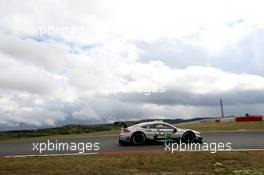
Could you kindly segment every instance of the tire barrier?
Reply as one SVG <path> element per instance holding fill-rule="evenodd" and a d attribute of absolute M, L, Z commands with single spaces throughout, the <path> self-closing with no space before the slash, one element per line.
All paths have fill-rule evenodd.
<path fill-rule="evenodd" d="M 223 118 L 218 118 L 206 119 L 199 121 L 202 122 L 213 122 L 217 123 L 224 122 L 241 122 L 256 121 L 264 121 L 264 117 L 261 115 L 250 115 L 246 114 L 245 116 L 232 116 L 231 118 L 231 116 Z"/>
<path fill-rule="evenodd" d="M 237 122 L 241 122 L 254 121 L 263 121 L 263 116 L 261 115 L 249 115 L 245 116 L 241 116 L 235 117 L 235 121 Z"/>

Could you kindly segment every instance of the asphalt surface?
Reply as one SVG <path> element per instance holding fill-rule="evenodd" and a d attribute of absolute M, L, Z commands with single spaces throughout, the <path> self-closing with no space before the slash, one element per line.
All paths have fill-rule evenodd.
<path fill-rule="evenodd" d="M 84 143 L 89 146 L 85 153 L 118 153 L 144 151 L 144 152 L 153 151 L 164 151 L 165 147 L 164 144 L 151 144 L 139 146 L 119 146 L 118 141 L 118 136 L 99 136 L 97 137 L 91 137 L 69 138 L 65 138 L 63 139 L 57 138 L 47 139 L 49 138 L 42 139 L 20 140 L 16 140 L 4 141 L 0 142 L 0 155 L 3 156 L 31 155 L 56 154 L 63 154 L 76 153 L 83 152 L 83 144 L 79 143 Z M 229 131 L 227 132 L 201 132 L 201 134 L 204 138 L 204 144 L 217 143 L 231 143 L 232 150 L 249 149 L 264 149 L 264 131 Z M 48 140 L 54 144 L 54 146 L 59 143 L 67 143 L 72 146 L 73 151 L 69 150 L 48 150 L 44 150 L 40 153 L 40 144 L 43 143 L 42 146 L 43 149 L 47 146 Z M 36 146 L 38 143 L 38 149 L 34 147 L 33 142 Z M 75 151 L 74 145 L 77 146 Z M 99 145 L 99 150 L 93 150 L 98 148 Z M 95 143 L 99 143 L 96 147 Z M 52 149 L 52 146 L 49 147 Z"/>

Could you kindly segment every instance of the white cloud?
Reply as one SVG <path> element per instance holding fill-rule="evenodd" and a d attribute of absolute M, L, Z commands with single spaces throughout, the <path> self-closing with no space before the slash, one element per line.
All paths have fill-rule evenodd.
<path fill-rule="evenodd" d="M 40 94 L 44 93 L 49 93 L 53 91 L 56 87 L 58 82 L 61 79 L 59 75 L 53 75 L 52 73 L 46 72 L 39 68 L 14 60 L 9 57 L 2 54 L 0 54 L 0 85 L 1 85 L 0 89 L 5 89 L 16 90 L 27 91 L 27 92 Z"/>
<path fill-rule="evenodd" d="M 65 115 L 63 112 L 59 111 L 50 111 L 46 109 L 40 108 L 42 107 L 33 106 L 25 107 L 9 98 L 4 97 L 0 97 L 0 105 L 1 119 L 0 124 L 13 125 L 18 125 L 19 123 L 23 123 L 27 124 L 40 126 L 43 125 L 50 125 L 54 126 L 56 121 L 61 121 L 65 120 L 64 115 Z"/>
<path fill-rule="evenodd" d="M 0 1 L 0 69 L 0 115 L 1 123 L 8 124 L 23 122 L 34 125 L 52 125 L 80 120 L 87 120 L 87 122 L 106 122 L 124 119 L 132 119 L 164 117 L 187 117 L 212 115 L 217 114 L 218 98 L 224 96 L 228 105 L 228 110 L 231 115 L 233 106 L 236 113 L 246 112 L 245 108 L 250 112 L 264 113 L 262 106 L 264 102 L 262 95 L 264 91 L 262 39 L 264 35 L 263 30 L 264 25 L 263 20 L 262 1 L 181 1 L 119 0 L 112 2 L 107 0 L 75 1 L 31 1 L 23 2 L 18 1 Z M 133 87 L 137 88 L 149 86 L 162 87 L 167 91 L 163 93 L 154 93 L 148 96 L 141 93 L 125 93 L 105 94 L 101 89 L 110 85 L 126 88 Z M 255 103 L 258 107 L 254 108 Z"/>
<path fill-rule="evenodd" d="M 62 44 L 51 42 L 38 42 L 34 40 L 30 39 L 23 39 L 12 36 L 8 36 L 0 35 L 1 37 L 0 48 L 2 53 L 19 60 L 24 61 L 28 64 L 32 64 L 37 66 L 38 67 L 42 67 L 49 70 L 55 70 L 62 69 L 69 61 L 70 54 L 69 53 L 70 49 L 64 44 Z"/>

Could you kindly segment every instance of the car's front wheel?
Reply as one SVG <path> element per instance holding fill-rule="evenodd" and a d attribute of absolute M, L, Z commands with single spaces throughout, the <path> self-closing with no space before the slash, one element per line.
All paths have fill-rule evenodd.
<path fill-rule="evenodd" d="M 132 139 L 132 143 L 135 145 L 141 145 L 145 143 L 146 139 L 145 135 L 141 132 L 136 132 L 138 133 L 133 134 Z"/>
<path fill-rule="evenodd" d="M 182 138 L 183 142 L 188 143 L 194 143 L 196 141 L 196 137 L 194 133 L 192 131 L 189 131 L 185 132 Z"/>

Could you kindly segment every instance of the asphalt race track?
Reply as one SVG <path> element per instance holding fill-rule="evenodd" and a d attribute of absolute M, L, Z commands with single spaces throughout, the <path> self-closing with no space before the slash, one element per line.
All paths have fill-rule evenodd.
<path fill-rule="evenodd" d="M 264 149 L 264 131 L 230 131 L 226 132 L 201 132 L 201 134 L 204 138 L 204 143 L 210 143 L 214 142 L 219 143 L 219 142 L 226 143 L 231 142 L 232 150 L 244 150 L 248 149 L 252 150 L 259 149 Z M 118 141 L 118 136 L 99 136 L 97 137 L 91 137 L 69 138 L 62 139 L 58 138 L 57 139 L 53 138 L 49 140 L 53 142 L 82 143 L 99 143 L 100 149 L 99 151 L 85 151 L 85 153 L 93 153 L 97 152 L 102 153 L 118 153 L 144 151 L 144 152 L 153 151 L 164 151 L 164 144 L 152 144 L 140 146 L 119 146 Z M 36 150 L 33 151 L 33 143 L 39 142 L 47 142 L 48 138 L 43 139 L 17 140 L 4 141 L 0 142 L 0 156 L 6 156 L 29 155 L 36 155 L 41 154 Z M 59 151 L 43 151 L 42 154 L 65 154 L 78 153 L 78 151 L 71 151 L 61 150 Z"/>

